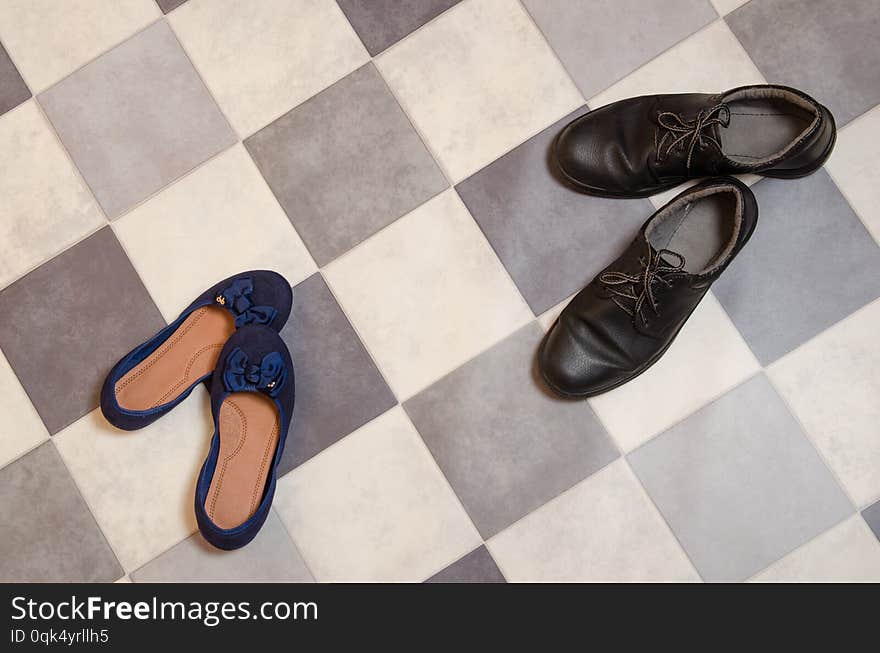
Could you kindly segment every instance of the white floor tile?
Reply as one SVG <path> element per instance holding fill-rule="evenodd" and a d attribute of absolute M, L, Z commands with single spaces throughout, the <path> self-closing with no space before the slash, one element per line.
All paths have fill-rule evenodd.
<path fill-rule="evenodd" d="M 707 403 L 759 371 L 760 365 L 714 296 L 710 292 L 703 299 L 668 350 L 658 362 L 637 378 L 614 390 L 590 399 L 594 411 L 623 450 L 630 451 L 657 434 L 688 416 Z"/>
<path fill-rule="evenodd" d="M 336 3 L 331 0 L 261 0 L 257 2 L 242 2 L 238 0 L 190 0 L 168 16 L 174 29 L 223 110 L 240 136 L 246 137 L 369 60 L 368 54 Z"/>
<path fill-rule="evenodd" d="M 877 242 L 880 243 L 880 179 L 877 172 L 877 161 L 880 156 L 880 105 L 850 123 L 839 132 L 835 148 L 825 167 L 856 213 L 864 223 Z"/>
<path fill-rule="evenodd" d="M 376 62 L 391 87 L 455 183 L 463 179 L 581 105 L 583 99 L 537 28 L 516 0 L 469 0 L 459 4 L 379 57 Z"/>
<path fill-rule="evenodd" d="M 880 300 L 876 300 L 773 364 L 768 371 L 769 376 L 846 489 L 860 507 L 880 497 L 880 374 L 880 349 L 877 344 L 877 334 L 880 330 Z"/>
<path fill-rule="evenodd" d="M 854 515 L 772 565 L 751 580 L 759 582 L 880 582 L 880 544 L 859 515 Z"/>
<path fill-rule="evenodd" d="M 49 435 L 39 416 L 4 355 L 0 351 L 0 414 L 4 415 L 3 433 L 0 437 L 0 468 L 47 439 Z"/>
<path fill-rule="evenodd" d="M 397 407 L 385 413 L 282 478 L 278 485 L 275 507 L 318 582 L 349 581 L 421 581 L 480 545 L 479 536 L 424 444 L 401 408 Z"/>
<path fill-rule="evenodd" d="M 32 92 L 38 93 L 162 16 L 154 0 L 66 0 L 62 3 L 55 0 L 3 0 L 0 4 L 0 37 Z"/>
<path fill-rule="evenodd" d="M 679 581 L 699 581 L 698 575 L 625 461 L 620 459 L 524 518 L 490 540 L 487 545 L 507 579 L 514 582 Z"/>
<path fill-rule="evenodd" d="M 593 109 L 615 101 L 635 96 L 659 93 L 718 93 L 741 85 L 766 83 L 763 77 L 723 20 L 718 20 L 668 50 L 608 89 L 589 99 L 588 104 Z"/>
<path fill-rule="evenodd" d="M 316 271 L 315 263 L 244 148 L 239 144 L 221 154 L 177 183 L 166 189 L 114 223 L 113 228 L 165 319 L 171 321 L 196 297 L 219 280 L 249 269 L 273 269 L 284 275 L 293 286 Z"/>
<path fill-rule="evenodd" d="M 724 16 L 749 1 L 750 0 L 711 0 L 712 3 L 719 15 Z"/>
<path fill-rule="evenodd" d="M 55 135 L 32 99 L 0 117 L 0 244 L 0 289 L 104 223 L 100 210 L 78 175 Z"/>
<path fill-rule="evenodd" d="M 91 412 L 55 436 L 53 440 L 98 523 L 127 573 L 134 570 L 197 530 L 193 509 L 193 500 L 197 475 L 208 449 L 213 429 L 207 392 L 198 386 L 190 396 L 170 413 L 142 430 L 131 432 L 120 431 L 109 425 L 99 410 Z"/>
<path fill-rule="evenodd" d="M 409 397 L 531 320 L 533 316 L 476 224 L 454 190 L 448 190 L 383 230 L 325 268 L 323 273 L 341 305 L 401 401 Z"/>

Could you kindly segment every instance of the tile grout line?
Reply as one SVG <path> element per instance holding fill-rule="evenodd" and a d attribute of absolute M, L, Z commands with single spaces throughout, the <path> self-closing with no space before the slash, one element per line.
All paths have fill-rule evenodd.
<path fill-rule="evenodd" d="M 486 543 L 481 538 L 481 543 L 458 557 L 450 563 L 443 566 L 435 571 L 430 572 L 426 578 L 419 582 L 425 583 L 435 576 L 461 561 L 461 560 L 477 551 L 482 547 L 486 547 Z M 505 582 L 508 582 L 506 577 L 502 572 L 502 577 L 504 577 Z M 495 562 L 496 566 L 498 566 L 497 560 Z"/>
<path fill-rule="evenodd" d="M 371 55 L 367 49 L 368 56 L 369 54 L 373 60 L 379 57 L 409 40 L 416 34 L 426 29 L 442 17 L 457 9 L 458 7 L 463 5 L 472 0 L 459 0 L 442 11 L 437 15 L 430 19 L 396 41 L 390 44 L 374 55 Z M 343 10 L 343 13 L 345 17 L 360 40 L 360 36 Z"/>
<path fill-rule="evenodd" d="M 331 282 L 326 274 L 324 268 L 320 268 L 317 272 L 328 289 L 333 300 L 339 308 L 341 312 L 370 359 L 395 401 L 395 405 L 402 405 L 402 401 L 399 397 L 390 383 L 388 375 L 382 368 L 377 357 L 371 350 L 363 335 L 346 310 Z"/>
<path fill-rule="evenodd" d="M 851 509 L 858 511 L 858 503 L 851 494 L 822 451 L 817 445 L 813 436 L 800 417 L 794 410 L 787 398 L 780 390 L 770 374 L 764 369 L 762 372 L 779 400 L 780 400 L 788 413 L 794 420 L 815 453 L 827 471 L 834 480 L 836 484 L 846 498 L 849 504 Z"/>
<path fill-rule="evenodd" d="M 802 580 L 788 581 L 782 580 L 756 581 L 757 577 L 767 572 L 780 566 L 783 561 L 788 557 L 798 553 L 817 540 L 850 520 L 855 519 L 861 524 L 861 528 L 865 530 L 874 544 L 880 547 L 880 539 L 877 538 L 859 512 L 847 516 L 809 540 L 799 545 L 781 557 L 747 578 L 744 582 L 806 582 Z"/>
<path fill-rule="evenodd" d="M 401 404 L 400 408 L 408 424 L 412 427 L 413 431 L 416 435 L 422 450 L 431 462 L 433 467 L 443 480 L 448 490 L 454 498 L 456 503 L 479 540 L 480 544 L 471 551 L 485 545 L 485 539 L 473 520 L 466 508 L 461 498 L 455 490 L 451 483 L 431 451 L 417 427 L 404 407 Z M 438 573 L 463 557 L 466 553 L 457 557 L 434 573 Z M 423 580 L 431 577 L 430 575 Z"/>
<path fill-rule="evenodd" d="M 704 577 L 676 531 L 672 527 L 667 518 L 643 483 L 641 478 L 632 466 L 628 458 L 628 454 L 623 454 L 621 458 L 634 478 L 640 490 L 652 508 L 656 516 L 660 519 L 697 576 L 701 583 L 705 583 L 709 582 Z"/>
<path fill-rule="evenodd" d="M 132 582 L 139 582 L 130 577 L 144 568 L 156 560 L 170 551 L 177 546 L 181 544 L 194 535 L 200 532 L 196 529 L 195 531 L 191 532 L 168 546 L 160 552 L 148 560 L 141 564 L 136 568 L 126 572 Z"/>
<path fill-rule="evenodd" d="M 545 44 L 553 56 L 553 57 L 569 79 L 586 105 L 586 99 L 583 92 L 559 54 L 552 44 L 549 37 L 540 26 L 525 4 L 523 0 L 514 0 L 525 14 L 532 25 L 541 36 Z"/>
<path fill-rule="evenodd" d="M 605 93 L 624 80 L 645 68 L 650 64 L 660 57 L 694 37 L 705 32 L 714 26 L 723 23 L 726 30 L 736 39 L 735 35 L 726 22 L 723 17 L 718 17 L 694 32 L 675 43 L 656 55 L 650 60 L 645 62 L 607 87 L 592 95 L 587 101 L 591 109 L 600 108 L 592 104 L 596 98 Z M 746 55 L 754 68 L 759 74 L 760 78 L 766 83 L 766 79 L 761 71 L 754 63 L 748 53 L 737 38 L 737 43 Z"/>
<path fill-rule="evenodd" d="M 28 91 L 29 97 L 17 105 L 12 107 L 2 114 L 0 116 L 1 117 L 29 100 L 36 97 L 36 95 L 31 87 L 30 83 L 26 80 L 21 68 L 16 62 L 15 57 L 0 39 L 0 47 L 2 47 L 22 82 Z"/>
<path fill-rule="evenodd" d="M 235 144 L 234 144 L 228 148 L 227 148 L 216 154 L 212 156 L 212 157 L 201 164 L 200 164 L 191 170 L 180 177 L 178 179 L 174 180 L 164 187 L 152 195 L 148 198 L 147 198 L 140 203 L 134 207 L 133 207 L 124 213 L 119 215 L 116 219 L 122 218 L 123 217 L 129 213 L 135 208 L 141 204 L 145 202 L 155 195 L 163 191 L 176 183 L 196 170 L 210 161 L 219 156 L 223 153 L 227 151 L 233 147 L 235 147 L 236 144 L 241 142 L 241 140 L 240 140 Z M 332 288 L 329 283 L 326 282 L 326 280 L 325 278 L 325 283 L 327 283 L 328 288 L 332 289 L 331 290 L 331 294 L 333 294 L 334 298 L 334 299 L 340 307 L 340 308 L 343 312 L 344 315 L 346 315 L 346 318 L 349 322 L 349 323 L 355 331 L 357 334 L 357 331 L 347 314 L 345 312 L 345 310 L 342 304 L 333 292 Z M 450 184 L 453 189 L 455 189 L 455 187 L 452 183 L 451 185 L 451 181 L 447 175 L 445 175 L 445 171 L 442 166 L 439 162 L 436 156 L 431 150 L 427 145 L 427 143 L 425 143 L 424 138 L 422 138 L 423 142 L 428 150 L 434 158 L 436 164 L 440 167 L 441 171 L 443 171 L 445 176 L 446 176 L 447 180 Z M 102 207 L 97 202 L 97 200 L 95 200 L 97 206 L 98 206 L 101 213 L 104 218 L 106 224 L 98 228 L 98 230 L 102 229 L 103 227 L 108 225 L 112 227 L 112 221 L 109 220 L 109 219 L 104 212 Z M 365 342 L 364 342 L 362 337 L 361 339 L 359 333 L 358 336 L 361 340 L 361 342 L 364 347 L 373 360 L 374 361 L 374 365 L 376 365 L 377 369 L 378 370 L 380 371 L 380 375 L 382 374 L 381 369 L 378 365 L 379 364 L 376 364 L 375 357 L 372 356 L 372 354 L 367 347 Z M 812 340 L 819 335 L 825 331 L 826 331 L 845 319 L 850 316 L 848 316 L 844 317 L 844 318 L 834 325 L 829 326 L 827 329 L 823 330 L 823 332 L 820 332 L 820 334 L 816 334 L 814 337 L 798 346 L 799 347 L 800 347 L 806 344 Z M 783 401 L 785 402 L 786 407 L 788 411 L 798 422 L 800 425 L 800 421 L 796 414 L 794 413 L 785 401 L 783 397 Z M 411 124 L 412 122 L 412 121 L 405 109 L 398 98 L 394 94 L 392 90 L 392 95 L 394 95 L 395 99 L 404 111 L 405 115 L 407 115 L 408 119 L 410 119 Z M 711 400 L 705 404 L 704 405 L 688 414 L 685 418 L 691 415 L 704 407 L 709 404 L 713 402 L 715 400 Z M 33 95 L 33 98 L 38 107 L 40 108 L 41 114 L 43 114 L 45 119 L 48 121 L 48 119 L 42 111 L 42 108 L 36 98 L 36 95 Z M 589 476 L 584 479 L 580 482 L 571 488 L 568 489 L 570 490 L 572 489 L 581 483 L 584 482 L 596 474 L 596 473 L 601 470 L 597 470 L 597 472 L 595 472 Z M 717 21 L 713 21 L 708 24 L 709 25 L 704 26 L 704 28 L 701 28 L 701 30 L 698 30 L 692 34 L 682 39 L 682 41 L 685 40 L 694 34 L 698 33 L 700 31 L 706 27 L 713 24 Z M 452 8 L 448 9 L 433 19 L 427 23 L 425 24 L 427 25 L 446 13 L 446 12 L 450 11 L 455 7 L 453 6 Z M 490 348 L 496 345 L 500 342 L 504 340 L 512 334 L 508 334 L 507 336 L 502 337 L 499 341 L 492 344 L 489 348 Z M 764 373 L 768 378 L 769 381 L 769 376 L 766 372 L 766 367 L 762 366 L 760 368 L 760 372 L 758 373 Z M 455 368 L 456 370 L 460 368 L 463 364 L 464 365 L 471 360 L 473 359 L 471 358 L 461 364 Z M 487 166 L 490 165 L 505 155 L 502 154 L 502 155 L 498 157 L 491 162 L 487 164 Z M 42 442 L 36 445 L 35 446 L 35 447 L 28 451 L 31 451 L 36 448 L 40 446 L 45 443 L 45 440 L 42 441 Z M 42 263 L 40 265 L 44 264 L 59 254 L 56 254 L 54 255 Z M 785 354 L 776 361 L 774 361 L 774 363 L 780 360 L 792 352 L 787 352 L 789 353 Z M 853 504 L 856 505 L 854 501 L 853 503 L 852 501 L 845 489 L 844 488 L 844 492 Z M 193 62 L 193 68 L 196 70 L 200 77 L 201 79 L 201 74 L 195 66 Z M 728 392 L 734 388 L 731 388 L 730 388 L 720 395 L 721 396 L 723 396 Z M 776 391 L 778 395 L 779 393 L 774 384 L 773 385 L 771 380 L 771 384 L 773 387 L 775 392 Z M 420 30 L 417 29 L 412 32 L 407 36 L 412 36 L 410 35 L 414 34 Z M 230 122 L 229 124 L 233 131 L 237 136 L 237 133 L 234 128 L 234 126 L 233 128 Z M 625 459 L 627 454 L 625 453 L 623 453 L 619 456 Z M 836 476 L 835 474 L 835 479 L 838 480 L 838 484 L 839 484 L 841 488 L 843 488 L 842 483 L 841 485 L 839 481 Z M 550 502 L 546 502 L 540 507 L 535 509 L 537 510 L 541 509 L 542 506 L 543 508 L 543 505 L 548 505 L 546 504 Z M 804 546 L 813 540 L 810 540 L 810 541 L 803 544 L 798 547 L 799 548 Z M 770 565 L 771 566 L 772 566 L 778 563 L 782 558 L 780 558 L 780 559 Z M 847 201 L 849 203 L 848 197 L 847 199 L 845 195 L 841 190 L 841 193 Z M 802 429 L 805 434 L 807 433 L 806 429 L 804 429 L 802 423 L 801 425 Z M 91 188 L 87 185 L 89 184 L 84 184 L 89 190 L 90 194 L 91 192 Z M 828 466 L 827 463 L 821 455 L 821 453 L 819 453 L 820 457 L 822 457 L 824 463 L 825 461 L 826 465 L 827 466 Z M 384 51 L 386 51 L 391 48 L 395 46 L 397 44 L 394 44 Z M 80 175 L 78 168 L 77 169 L 74 163 L 74 167 L 77 171 L 78 175 Z M 403 37 L 405 38 L 400 40 L 402 41 L 398 41 L 398 43 L 402 42 L 404 40 L 409 37 Z M 322 272 L 322 268 L 318 268 L 318 273 Z M 639 481 L 640 485 L 644 492 L 644 488 L 641 484 L 640 479 Z M 676 45 L 681 42 L 680 40 L 679 42 L 669 47 L 673 47 Z M 89 236 L 84 237 L 84 238 L 76 242 L 80 242 Z M 515 146 L 511 149 L 514 149 L 523 143 L 519 143 L 521 144 Z M 432 384 L 437 382 L 440 379 L 438 379 L 434 381 L 433 380 Z M 505 270 L 506 272 L 506 267 L 501 263 L 502 266 Z M 416 129 L 416 133 L 419 133 L 417 129 L 414 125 L 414 129 Z M 64 249 L 66 250 L 62 250 L 62 251 L 66 251 L 67 248 L 68 249 L 74 245 L 71 246 Z M 535 320 L 539 320 L 539 316 L 536 316 Z M 397 405 L 401 405 L 402 406 L 401 402 L 398 401 Z M 348 436 L 344 436 L 344 437 L 340 439 L 340 441 L 344 439 Z M 848 126 L 852 121 L 849 122 L 844 128 Z M 290 539 L 293 540 L 292 535 L 291 537 L 288 531 L 288 535 L 292 538 Z M 517 287 L 517 291 L 518 289 L 518 288 L 514 282 L 514 287 Z M 478 354 L 473 357 L 474 358 L 481 354 Z M 120 566 L 121 568 L 122 566 L 121 562 L 119 562 Z M 371 62 L 372 61 L 376 58 L 371 58 Z M 734 324 L 734 327 L 736 327 L 735 323 L 731 322 L 733 321 L 730 322 Z M 627 76 L 630 74 L 632 74 L 632 72 L 629 72 Z M 655 58 L 660 55 L 656 55 L 654 58 L 655 60 Z M 380 75 L 381 77 L 381 71 L 379 68 Z M 37 269 L 35 268 L 34 268 L 28 272 L 33 271 L 33 269 Z M 638 480 L 638 476 L 634 474 L 636 477 Z M 93 235 L 94 232 L 88 235 Z M 57 133 L 56 134 L 56 138 L 58 138 Z M 65 153 L 66 152 L 66 148 L 64 148 Z M 478 228 L 479 227 L 479 223 L 477 223 Z M 387 379 L 385 379 L 386 383 L 387 385 Z M 116 47 L 120 44 L 117 44 L 117 46 L 112 46 L 115 47 Z M 21 457 L 20 455 L 16 460 Z M 117 557 L 117 561 L 119 561 L 118 558 L 118 555 Z M 528 14 L 528 12 L 526 9 L 526 13 Z M 150 26 L 146 26 L 148 27 L 143 29 L 146 29 Z M 746 54 L 748 55 L 748 53 L 746 50 Z M 21 276 L 25 276 L 27 273 L 24 273 L 26 274 Z M 737 328 L 737 332 L 739 333 L 739 331 Z M 745 342 L 745 340 L 743 337 L 743 341 Z M 416 428 L 416 432 L 418 433 L 418 431 Z M 687 555 L 687 554 L 685 550 L 685 555 Z M 229 122 L 228 119 L 227 117 L 227 122 Z M 832 176 L 832 181 L 834 181 L 833 178 Z M 429 383 L 429 386 L 425 386 L 428 387 L 431 385 Z M 665 520 L 664 518 L 664 523 L 666 523 Z M 286 530 L 286 523 L 285 525 L 284 524 Z M 383 77 L 383 82 L 384 80 L 384 75 Z M 760 360 L 759 362 L 759 367 L 760 365 Z M 50 440 L 52 439 L 50 435 Z M 627 465 L 629 464 L 627 460 Z M 162 20 L 162 18 L 158 19 L 161 20 Z M 745 51 L 745 48 L 742 49 Z M 653 61 L 653 59 L 649 60 L 652 61 Z M 375 67 L 378 69 L 378 66 Z M 754 67 L 757 69 L 757 66 Z M 761 71 L 758 68 L 759 72 Z M 53 130 L 54 133 L 54 127 L 52 130 Z M 94 197 L 92 193 L 93 198 L 94 200 Z M 528 306 L 528 303 L 525 304 Z M 388 384 L 389 386 L 390 389 L 390 384 Z M 818 537 L 819 537 L 819 535 L 815 536 Z M 731 32 L 732 34 L 732 30 L 730 30 Z M 183 47 L 182 45 L 181 43 L 181 47 Z M 552 51 L 552 47 L 551 45 L 551 49 Z M 386 84 L 387 86 L 387 82 L 386 80 Z M 212 98 L 213 100 L 213 96 L 212 94 Z M 217 106 L 219 107 L 219 103 Z M 420 136 L 421 138 L 421 134 L 419 134 Z M 63 148 L 63 144 L 62 142 L 62 146 Z M 69 154 L 68 152 L 68 156 L 69 158 Z M 401 216 L 399 217 L 403 217 L 405 216 Z M 491 244 L 490 242 L 490 246 L 491 248 Z M 530 309 L 531 311 L 531 307 L 529 307 Z M 859 310 L 861 309 L 857 309 L 857 311 Z M 741 337 L 742 337 L 741 333 L 740 336 Z M 747 345 L 748 347 L 748 343 L 746 343 Z M 384 380 L 384 376 L 383 374 L 383 378 Z M 782 398 L 781 394 L 780 397 L 781 398 Z M 814 444 L 814 448 L 815 450 L 815 446 Z M 23 454 L 21 455 L 25 455 L 27 454 Z M 435 459 L 435 463 L 436 465 L 436 461 Z M 650 499 L 650 495 L 648 495 L 649 497 Z M 93 517 L 94 519 L 94 515 L 93 513 Z M 284 523 L 283 521 L 282 519 L 282 523 Z M 667 526 L 668 528 L 668 524 L 667 522 Z M 109 546 L 109 542 L 108 540 L 108 544 Z M 309 570 L 310 572 L 311 574 L 311 570 Z M 314 578 L 314 574 L 312 574 L 313 576 Z M 39 264 L 38 266 L 35 267 L 39 267 Z M 14 283 L 14 280 L 13 282 L 10 283 Z M 320 452 L 319 454 L 316 455 L 320 455 Z M 272 122 L 268 123 L 271 124 L 271 123 Z M 531 137 L 532 136 L 528 137 L 531 138 Z M 476 174 L 476 173 L 477 172 L 473 173 Z M 465 208 L 467 208 L 466 205 Z M 469 213 L 471 212 L 469 211 L 468 211 Z M 472 216 L 471 216 L 472 218 L 474 217 Z M 393 224 L 393 223 L 394 222 L 390 223 Z M 567 489 L 566 493 L 568 491 Z M 81 491 L 80 494 L 82 494 Z M 478 533 L 480 532 L 478 531 L 477 531 Z M 722 19 L 723 21 L 723 16 Z M 170 20 L 169 23 L 170 25 Z M 729 30 L 729 25 L 728 28 Z M 176 33 L 175 36 L 176 38 Z M 735 33 L 734 36 L 735 38 Z M 554 53 L 555 55 L 555 50 Z M 754 66 L 754 61 L 753 64 Z M 88 64 L 83 64 L 86 65 Z M 763 73 L 762 76 L 763 78 Z M 345 77 L 344 75 L 343 78 Z M 337 82 L 339 81 L 338 79 Z M 599 91 L 602 92 L 604 91 Z M 216 104 L 216 99 L 215 102 Z M 485 165 L 484 168 L 486 167 Z M 481 170 L 483 169 L 482 167 Z M 830 172 L 829 175 L 830 177 Z M 456 191 L 457 193 L 457 188 Z M 440 191 L 443 192 L 445 191 Z M 274 192 L 273 195 L 274 197 Z M 127 256 L 127 251 L 126 254 Z M 132 264 L 133 266 L 133 261 Z M 323 274 L 322 277 L 323 279 Z M 723 305 L 722 308 L 723 310 Z M 725 313 L 726 315 L 726 310 Z M 794 351 L 796 350 L 791 350 Z M 479 352 L 482 353 L 484 352 Z M 442 375 L 445 376 L 447 375 Z M 748 377 L 751 378 L 753 377 Z M 735 388 L 736 386 L 733 387 Z M 408 419 L 408 414 L 407 417 Z M 607 432 L 607 427 L 606 430 Z M 809 440 L 809 435 L 808 438 Z M 811 442 L 812 444 L 812 439 Z M 430 455 L 430 450 L 429 453 Z M 433 455 L 432 458 L 433 460 Z M 62 459 L 63 461 L 63 456 Z M 441 472 L 442 474 L 442 469 Z M 71 476 L 72 478 L 72 473 Z M 447 482 L 448 484 L 448 479 Z M 553 500 L 552 498 L 551 501 Z M 652 502 L 653 504 L 653 499 Z M 96 521 L 97 523 L 97 518 Z M 482 535 L 481 538 L 482 540 Z M 105 539 L 106 541 L 106 536 Z M 294 543 L 295 545 L 295 540 Z M 112 546 L 111 549 L 112 551 Z M 114 553 L 115 555 L 115 550 Z M 497 565 L 497 560 L 496 563 Z"/>
<path fill-rule="evenodd" d="M 67 473 L 77 492 L 85 505 L 87 510 L 94 521 L 97 528 L 108 547 L 115 558 L 118 565 L 123 572 L 120 578 L 129 574 L 117 550 L 106 534 L 90 502 L 83 492 L 67 461 L 52 437 L 50 439 L 51 444 L 62 463 Z M 120 579 L 116 578 L 113 582 Z"/>
<path fill-rule="evenodd" d="M 31 446 L 14 455 L 15 456 L 1 465 L 0 466 L 0 473 L 8 467 L 22 459 L 37 449 L 44 444 L 52 439 L 52 435 L 47 435 L 47 436 Z"/>
<path fill-rule="evenodd" d="M 302 547 L 297 543 L 291 530 L 274 505 L 270 507 L 270 511 L 274 512 L 276 518 L 296 551 L 313 582 L 318 583 L 320 582 L 314 572 L 311 565 L 307 559 Z M 283 477 L 279 476 L 278 481 Z M 277 490 L 277 481 L 276 483 L 276 492 Z"/>
<path fill-rule="evenodd" d="M 159 9 L 159 15 L 153 18 L 148 22 L 140 27 L 129 33 L 120 40 L 115 42 L 111 45 L 75 68 L 66 73 L 58 79 L 41 88 L 38 92 L 33 93 L 34 99 L 38 95 L 42 94 L 94 62 L 129 40 L 134 38 L 164 19 L 161 9 Z"/>

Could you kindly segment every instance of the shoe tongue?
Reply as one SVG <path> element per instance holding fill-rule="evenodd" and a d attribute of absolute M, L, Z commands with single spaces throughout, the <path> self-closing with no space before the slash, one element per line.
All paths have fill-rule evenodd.
<path fill-rule="evenodd" d="M 707 131 L 719 144 L 722 156 L 727 157 L 724 153 L 724 144 L 722 140 L 722 128 L 725 129 L 729 128 L 731 115 L 730 112 L 729 105 L 723 102 L 725 109 L 720 113 L 722 114 L 715 116 L 720 118 L 726 115 L 727 119 L 727 124 L 723 125 L 720 123 L 713 123 Z"/>
<path fill-rule="evenodd" d="M 651 255 L 653 257 L 660 255 L 660 260 L 662 265 L 670 267 L 676 267 L 681 266 L 683 272 L 687 261 L 683 255 L 673 250 L 666 248 L 659 250 L 649 243 Z"/>

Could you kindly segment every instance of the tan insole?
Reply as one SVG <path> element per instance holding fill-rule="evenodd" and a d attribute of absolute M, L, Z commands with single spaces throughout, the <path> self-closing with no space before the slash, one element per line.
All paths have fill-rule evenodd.
<path fill-rule="evenodd" d="M 219 419 L 220 447 L 215 469 L 204 507 L 211 520 L 221 528 L 228 529 L 238 526 L 253 515 L 260 503 L 279 437 L 280 426 L 279 411 L 271 399 L 262 394 L 246 392 L 232 394 L 221 404 Z"/>
<path fill-rule="evenodd" d="M 117 401 L 121 407 L 130 410 L 147 410 L 171 401 L 198 379 L 214 370 L 222 347 L 235 330 L 233 317 L 227 310 L 214 306 L 207 306 L 195 310 L 177 329 L 162 346 L 131 370 L 116 383 L 115 390 Z"/>

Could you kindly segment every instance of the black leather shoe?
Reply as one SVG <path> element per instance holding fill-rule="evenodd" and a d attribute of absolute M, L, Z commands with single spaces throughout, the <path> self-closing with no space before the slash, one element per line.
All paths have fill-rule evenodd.
<path fill-rule="evenodd" d="M 662 356 L 704 295 L 749 239 L 756 225 L 758 213 L 757 203 L 749 188 L 734 178 L 715 178 L 703 182 L 683 192 L 649 218 L 627 250 L 572 299 L 542 341 L 538 356 L 539 367 L 546 382 L 558 394 L 570 397 L 589 397 L 611 390 L 641 374 Z"/>
<path fill-rule="evenodd" d="M 555 148 L 556 161 L 564 176 L 577 188 L 587 193 L 610 197 L 645 197 L 673 187 L 688 179 L 723 174 L 754 173 L 772 177 L 793 178 L 808 175 L 820 167 L 831 153 L 836 137 L 835 121 L 829 110 L 801 91 L 778 85 L 743 86 L 720 94 L 683 94 L 642 96 L 609 104 L 579 117 L 566 126 L 558 136 Z"/>

